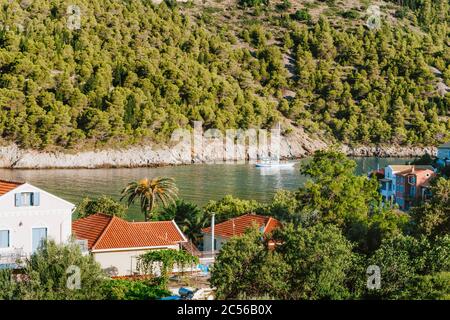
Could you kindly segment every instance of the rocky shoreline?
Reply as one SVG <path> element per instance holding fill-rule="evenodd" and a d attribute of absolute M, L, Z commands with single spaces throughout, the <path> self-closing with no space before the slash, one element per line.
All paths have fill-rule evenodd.
<path fill-rule="evenodd" d="M 206 163 L 223 161 L 223 154 L 213 153 L 206 157 L 196 156 L 192 157 L 191 152 L 186 152 L 188 146 L 173 148 L 165 147 L 153 148 L 149 146 L 135 146 L 125 150 L 110 150 L 88 151 L 75 154 L 70 154 L 59 152 L 42 152 L 31 150 L 23 150 L 14 145 L 0 147 L 0 168 L 31 169 L 41 169 L 56 168 L 60 169 L 73 168 L 118 168 L 145 167 L 199 163 Z M 419 157 L 427 153 L 435 156 L 437 150 L 433 147 L 407 147 L 385 146 L 372 146 L 356 147 L 342 146 L 341 148 L 347 155 L 357 157 Z M 283 159 L 295 159 L 307 157 L 317 150 L 327 148 L 327 143 L 297 134 L 288 138 L 282 138 L 280 154 Z M 234 160 L 244 160 L 248 159 L 248 154 L 239 153 Z"/>
<path fill-rule="evenodd" d="M 396 157 L 400 158 L 405 157 L 420 157 L 426 154 L 429 154 L 436 157 L 437 151 L 437 147 L 414 147 L 392 146 L 369 146 L 359 147 L 353 148 L 345 145 L 342 149 L 348 156 L 361 157 L 380 157 L 384 158 L 389 157 Z"/>

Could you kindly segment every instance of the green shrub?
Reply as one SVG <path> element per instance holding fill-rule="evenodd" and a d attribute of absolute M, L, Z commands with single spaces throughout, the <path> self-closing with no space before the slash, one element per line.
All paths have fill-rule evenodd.
<path fill-rule="evenodd" d="M 161 298 L 167 296 L 171 294 L 169 290 L 164 289 L 163 285 L 159 282 L 158 278 L 150 280 L 135 280 L 117 279 L 113 279 L 109 281 L 105 284 L 106 298 L 110 300 L 152 300 Z"/>
<path fill-rule="evenodd" d="M 359 18 L 360 15 L 358 11 L 354 10 L 347 10 L 349 11 L 345 11 L 341 13 L 342 17 L 346 18 L 347 19 L 355 19 Z"/>
<path fill-rule="evenodd" d="M 122 217 L 122 218 L 126 216 L 126 212 L 127 208 L 122 204 L 107 196 L 102 196 L 96 199 L 85 198 L 78 204 L 77 208 L 77 212 L 78 218 L 83 218 L 96 213 L 102 213 L 108 215 Z"/>
<path fill-rule="evenodd" d="M 300 21 L 310 21 L 311 19 L 311 17 L 307 9 L 300 9 L 295 12 L 292 17 L 293 17 L 293 19 Z"/>

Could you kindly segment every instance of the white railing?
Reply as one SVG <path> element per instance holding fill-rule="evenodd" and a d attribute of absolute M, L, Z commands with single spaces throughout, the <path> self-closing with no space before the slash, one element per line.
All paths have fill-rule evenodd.
<path fill-rule="evenodd" d="M 20 267 L 23 263 L 28 257 L 28 255 L 21 249 L 12 249 L 12 250 L 4 252 L 0 252 L 0 265 L 14 265 Z"/>

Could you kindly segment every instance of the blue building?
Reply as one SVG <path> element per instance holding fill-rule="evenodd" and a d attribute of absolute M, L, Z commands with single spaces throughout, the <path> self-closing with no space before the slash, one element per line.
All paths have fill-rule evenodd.
<path fill-rule="evenodd" d="M 437 156 L 438 160 L 438 165 L 443 166 L 450 165 L 450 142 L 447 142 L 447 143 L 440 145 L 438 148 Z"/>

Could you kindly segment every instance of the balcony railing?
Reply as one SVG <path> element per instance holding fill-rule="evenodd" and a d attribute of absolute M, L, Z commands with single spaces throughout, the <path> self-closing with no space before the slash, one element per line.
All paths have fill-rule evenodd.
<path fill-rule="evenodd" d="M 12 250 L 0 253 L 0 266 L 5 266 L 13 268 L 20 268 L 21 266 L 28 257 L 28 255 L 21 249 L 12 249 Z"/>

